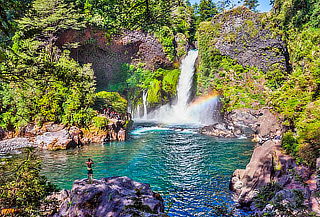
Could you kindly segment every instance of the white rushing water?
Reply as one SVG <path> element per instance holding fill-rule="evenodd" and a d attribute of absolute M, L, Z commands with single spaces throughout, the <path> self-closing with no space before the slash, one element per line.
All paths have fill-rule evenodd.
<path fill-rule="evenodd" d="M 143 115 L 143 119 L 145 119 L 146 121 L 147 117 L 147 97 L 148 93 L 147 90 L 144 90 L 143 93 L 143 99 L 142 97 L 143 101 L 143 111 L 144 111 Z"/>
<path fill-rule="evenodd" d="M 216 106 L 218 101 L 217 97 L 213 97 L 203 100 L 203 102 L 190 104 L 195 68 L 195 63 L 198 56 L 198 50 L 190 50 L 187 56 L 182 60 L 181 65 L 181 71 L 177 88 L 177 102 L 173 105 L 167 104 L 152 112 L 147 115 L 147 105 L 146 103 L 147 93 L 145 90 L 143 93 L 143 100 L 144 112 L 142 118 L 139 114 L 138 119 L 146 120 L 146 119 L 163 123 L 180 124 L 212 124 L 214 121 L 214 113 L 216 113 Z"/>

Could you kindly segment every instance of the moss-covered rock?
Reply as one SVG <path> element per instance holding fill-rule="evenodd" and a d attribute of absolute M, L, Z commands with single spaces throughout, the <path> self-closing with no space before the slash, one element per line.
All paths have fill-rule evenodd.
<path fill-rule="evenodd" d="M 239 7 L 218 15 L 213 18 L 212 22 L 204 24 L 209 31 L 207 34 L 213 34 L 215 39 L 210 45 L 219 50 L 222 55 L 226 55 L 236 60 L 242 65 L 256 67 L 264 71 L 268 71 L 278 69 L 287 70 L 289 67 L 287 60 L 288 56 L 287 50 L 284 42 L 282 41 L 280 31 L 275 28 L 273 28 L 267 14 L 261 14 L 255 13 L 244 7 Z"/>

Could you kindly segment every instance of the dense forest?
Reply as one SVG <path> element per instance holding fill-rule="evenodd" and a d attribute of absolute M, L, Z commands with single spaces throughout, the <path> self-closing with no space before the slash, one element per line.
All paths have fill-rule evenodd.
<path fill-rule="evenodd" d="M 113 107 L 117 112 L 126 114 L 128 105 L 135 106 L 142 103 L 141 99 L 143 91 L 148 91 L 148 105 L 153 108 L 169 102 L 174 99 L 180 71 L 179 62 L 187 53 L 188 49 L 196 48 L 199 50 L 195 94 L 201 95 L 214 91 L 221 93 L 224 113 L 239 108 L 255 108 L 270 107 L 282 116 L 286 131 L 283 137 L 283 148 L 300 162 L 314 169 L 316 160 L 320 154 L 320 0 L 275 0 L 270 3 L 273 7 L 269 13 L 255 13 L 258 4 L 258 0 L 245 0 L 242 4 L 246 7 L 237 7 L 227 0 L 215 3 L 211 0 L 201 0 L 199 4 L 191 5 L 189 1 L 181 0 L 111 0 L 107 1 L 87 0 L 1 0 L 0 8 L 0 127 L 8 131 L 16 131 L 31 122 L 40 125 L 46 122 L 62 123 L 70 126 L 103 128 L 109 122 L 97 116 L 100 104 Z M 95 72 L 91 64 L 81 64 L 70 54 L 81 45 L 77 43 L 58 44 L 60 36 L 65 32 L 71 30 L 81 32 L 89 28 L 103 32 L 108 44 L 115 37 L 127 31 L 138 31 L 150 35 L 158 40 L 162 47 L 168 61 L 167 66 L 147 67 L 144 63 L 130 64 L 123 64 L 115 79 L 110 80 L 106 87 L 98 87 Z M 244 23 L 241 31 L 246 31 L 248 36 L 244 36 L 242 48 L 246 49 L 246 42 L 260 37 L 259 32 L 267 28 L 270 33 L 268 37 L 283 41 L 284 50 L 273 50 L 282 54 L 287 57 L 267 68 L 244 65 L 228 55 L 222 54 L 215 47 L 216 39 L 220 37 L 232 44 L 239 41 L 242 36 L 236 32 L 221 36 L 221 25 L 217 25 L 214 21 L 227 21 L 228 17 L 244 13 L 254 16 L 254 22 L 250 21 Z M 20 197 L 18 193 L 14 199 L 11 191 L 0 191 L 0 204 L 27 207 L 26 212 L 34 213 L 40 205 L 37 201 L 47 195 L 45 191 L 53 191 L 54 187 L 47 184 L 38 172 L 40 164 L 31 162 L 32 155 L 28 153 L 23 167 L 17 166 L 16 176 L 20 176 L 26 170 L 37 168 L 35 172 L 23 176 L 24 180 L 20 186 L 40 185 L 36 200 Z M 1 181 L 1 187 L 8 189 L 9 183 L 17 177 L 13 175 Z M 96 43 L 87 39 L 86 44 Z M 24 189 L 19 192 L 24 195 Z M 21 198 L 26 201 L 22 203 Z"/>

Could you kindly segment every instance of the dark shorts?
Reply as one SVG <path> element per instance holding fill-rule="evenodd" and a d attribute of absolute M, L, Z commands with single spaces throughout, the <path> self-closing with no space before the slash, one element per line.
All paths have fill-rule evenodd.
<path fill-rule="evenodd" d="M 92 175 L 93 174 L 93 170 L 88 170 L 88 175 Z"/>

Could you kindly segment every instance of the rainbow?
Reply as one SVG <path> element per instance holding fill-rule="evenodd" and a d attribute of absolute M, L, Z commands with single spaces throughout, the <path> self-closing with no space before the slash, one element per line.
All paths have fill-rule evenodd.
<path fill-rule="evenodd" d="M 212 92 L 209 94 L 197 97 L 196 99 L 192 101 L 189 107 L 202 107 L 200 106 L 205 105 L 213 101 L 213 100 L 217 100 L 217 99 L 219 96 L 220 95 L 216 92 Z"/>

